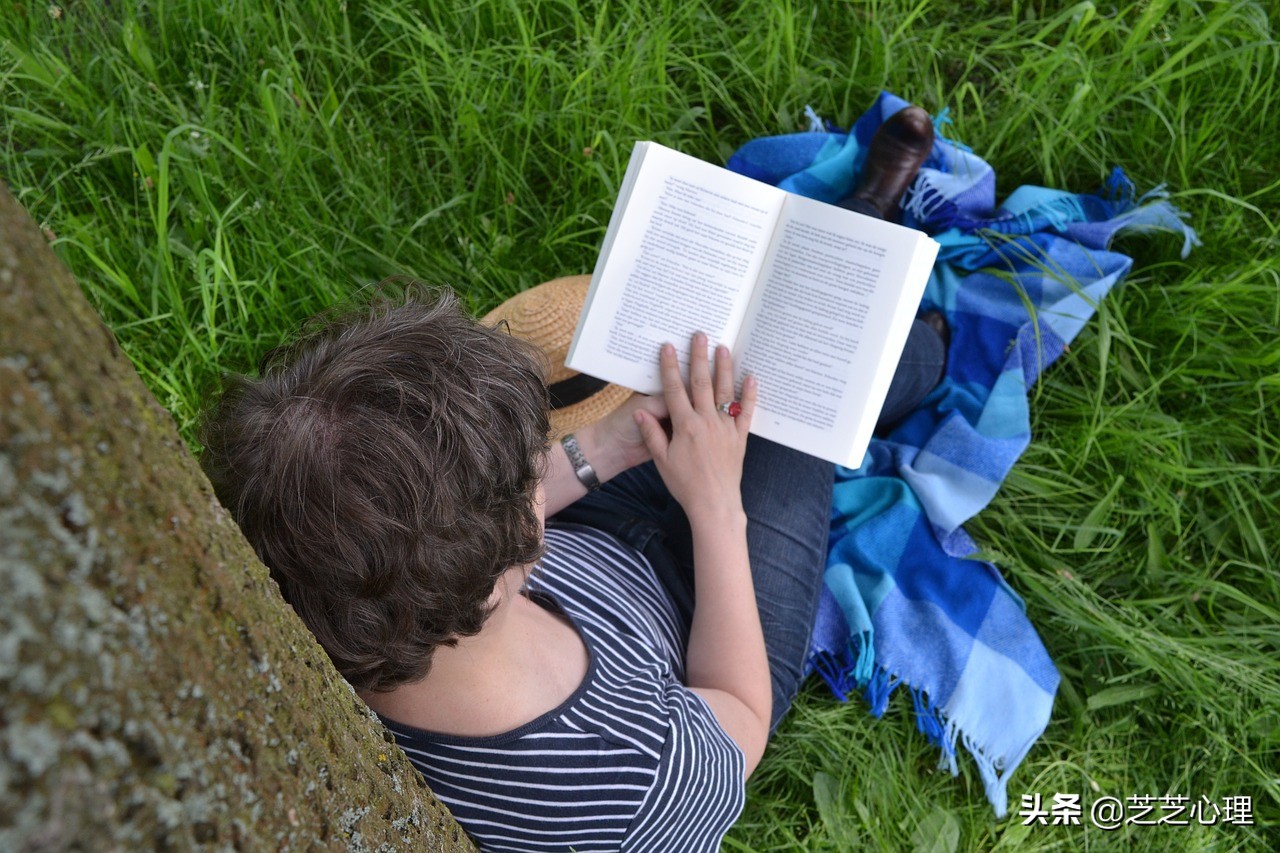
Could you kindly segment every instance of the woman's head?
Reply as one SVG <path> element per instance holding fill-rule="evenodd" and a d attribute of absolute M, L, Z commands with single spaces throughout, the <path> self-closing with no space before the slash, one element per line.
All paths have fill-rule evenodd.
<path fill-rule="evenodd" d="M 219 494 L 291 603 L 346 678 L 359 690 L 384 691 L 426 676 L 434 648 L 477 633 L 488 615 L 495 582 L 507 568 L 536 561 L 543 547 L 535 493 L 547 447 L 548 421 L 544 369 L 539 351 L 501 330 L 484 327 L 463 312 L 451 292 L 419 290 L 316 323 L 297 341 L 267 354 L 258 379 L 235 377 L 206 415 L 201 436 L 205 449 L 201 462 Z"/>

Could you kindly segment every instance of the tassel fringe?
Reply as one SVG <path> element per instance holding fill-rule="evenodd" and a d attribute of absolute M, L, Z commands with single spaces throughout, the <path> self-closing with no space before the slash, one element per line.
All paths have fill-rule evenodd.
<path fill-rule="evenodd" d="M 948 771 L 954 776 L 958 775 L 957 744 L 961 741 L 972 756 L 984 786 L 984 790 L 999 819 L 1007 816 L 1007 796 L 1008 768 L 1018 766 L 1034 742 L 1034 737 L 1016 755 L 994 756 L 971 736 L 962 732 L 958 723 L 946 717 L 923 689 L 908 685 L 913 704 L 917 729 L 939 750 L 938 769 Z M 811 664 L 841 701 L 847 701 L 859 687 L 875 718 L 883 717 L 890 699 L 902 680 L 875 663 L 870 642 L 852 641 L 843 654 L 819 653 L 812 655 Z"/>

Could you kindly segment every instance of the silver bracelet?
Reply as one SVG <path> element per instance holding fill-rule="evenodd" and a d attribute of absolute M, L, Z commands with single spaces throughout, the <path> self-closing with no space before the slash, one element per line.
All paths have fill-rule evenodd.
<path fill-rule="evenodd" d="M 579 481 L 586 487 L 589 492 L 600 488 L 601 483 L 595 471 L 584 455 L 574 435 L 570 433 L 561 439 L 561 443 Z"/>

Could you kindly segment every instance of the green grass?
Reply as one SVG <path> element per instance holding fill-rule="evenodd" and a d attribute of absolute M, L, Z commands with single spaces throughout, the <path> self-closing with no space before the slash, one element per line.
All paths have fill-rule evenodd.
<path fill-rule="evenodd" d="M 1023 793 L 1109 795 L 1252 796 L 1258 827 L 1032 827 L 994 819 L 973 766 L 962 754 L 958 779 L 935 769 L 936 753 L 915 730 L 905 695 L 880 722 L 811 685 L 771 745 L 727 850 L 1008 849 L 1266 850 L 1280 841 L 1280 480 L 1280 228 L 1279 49 L 1274 5 L 1263 2 L 830 2 L 659 0 L 582 4 L 564 0 L 455 4 L 321 0 L 122 3 L 9 4 L 0 16 L 0 175 L 37 219 L 188 439 L 204 393 L 223 370 L 245 370 L 306 316 L 394 272 L 454 285 L 477 313 L 538 280 L 591 269 L 632 141 L 651 138 L 717 162 L 748 138 L 799 129 L 805 105 L 847 123 L 885 87 L 955 120 L 949 132 L 996 165 L 1001 195 L 1026 182 L 1090 191 L 1119 163 L 1142 189 L 1165 183 L 1205 240 L 1186 261 L 1173 237 L 1128 238 L 1117 247 L 1137 258 L 1134 272 L 1032 393 L 1034 441 L 990 507 L 967 527 L 1020 593 L 1064 677 L 1051 724 L 1010 784 L 1014 813 Z"/>

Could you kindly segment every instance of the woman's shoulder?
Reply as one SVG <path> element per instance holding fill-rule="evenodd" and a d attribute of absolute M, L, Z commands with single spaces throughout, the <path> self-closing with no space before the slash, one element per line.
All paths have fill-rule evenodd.
<path fill-rule="evenodd" d="M 679 640 L 665 637 L 663 610 L 671 610 L 643 557 L 610 535 L 592 528 L 548 527 L 546 556 L 528 583 L 530 598 L 564 614 L 579 631 L 590 655 L 589 671 L 579 691 L 557 709 L 522 728 L 494 738 L 443 737 L 390 724 L 389 728 L 439 797 L 482 845 L 552 838 L 583 849 L 599 845 L 613 849 L 637 841 L 636 849 L 713 849 L 741 809 L 743 800 L 742 757 L 700 698 L 683 687 L 680 657 L 668 651 Z"/>
<path fill-rule="evenodd" d="M 553 837 L 575 847 L 615 849 L 642 838 L 636 849 L 712 849 L 739 813 L 743 800 L 742 756 L 697 696 L 659 672 L 650 657 L 632 648 L 592 655 L 591 670 L 580 691 L 554 712 L 505 735 L 483 738 L 455 737 L 419 732 L 388 721 L 388 727 L 439 797 L 482 846 Z M 704 842 L 685 847 L 688 840 L 700 838 Z"/>

